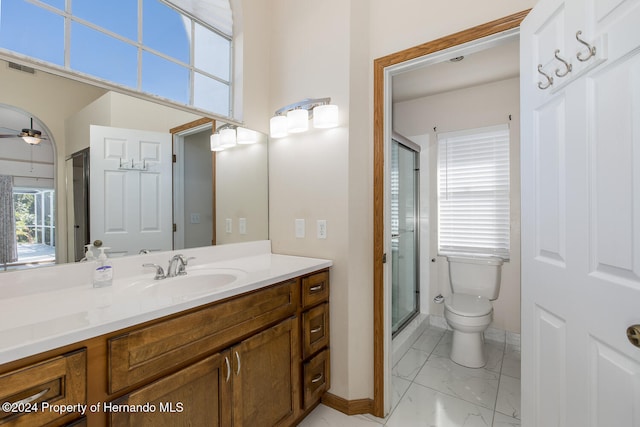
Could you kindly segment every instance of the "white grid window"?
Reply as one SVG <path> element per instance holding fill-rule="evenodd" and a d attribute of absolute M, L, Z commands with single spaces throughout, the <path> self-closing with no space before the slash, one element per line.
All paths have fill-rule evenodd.
<path fill-rule="evenodd" d="M 472 253 L 499 256 L 508 260 L 510 249 L 510 202 L 509 129 L 506 124 L 492 127 L 437 134 L 438 158 L 438 250 L 440 254 Z"/>
<path fill-rule="evenodd" d="M 21 57 L 25 56 L 54 69 L 124 89 L 151 95 L 170 102 L 190 106 L 223 116 L 232 116 L 232 18 L 229 0 L 105 0 L 0 0 L 0 53 Z M 25 18 L 37 25 L 25 25 Z"/>

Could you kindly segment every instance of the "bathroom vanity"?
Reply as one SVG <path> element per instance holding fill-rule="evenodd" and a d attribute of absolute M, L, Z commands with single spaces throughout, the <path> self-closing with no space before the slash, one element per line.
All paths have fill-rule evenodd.
<path fill-rule="evenodd" d="M 185 277 L 152 282 L 153 273 L 136 267 L 137 260 L 156 261 L 146 256 L 128 258 L 119 263 L 114 258 L 115 278 L 113 289 L 94 289 L 89 285 L 76 286 L 25 295 L 12 295 L 16 290 L 8 289 L 0 301 L 0 307 L 19 314 L 19 303 L 31 300 L 31 308 L 22 307 L 25 316 L 41 304 L 60 302 L 64 312 L 42 308 L 49 314 L 34 313 L 34 320 L 6 325 L 7 315 L 3 309 L 0 319 L 0 403 L 6 402 L 0 410 L 0 424 L 12 425 L 169 426 L 182 425 L 257 426 L 294 425 L 317 405 L 330 384 L 329 361 L 329 261 L 261 253 L 266 244 L 230 245 L 226 252 L 219 248 L 182 251 L 186 256 L 195 256 L 200 263 L 190 263 Z M 203 287 L 207 280 L 214 284 L 208 293 Z M 19 283 L 25 274 L 14 276 Z M 168 256 L 157 254 L 158 262 Z M 183 295 L 175 288 L 183 285 Z M 118 267 L 125 273 L 118 278 Z M 8 272 L 0 281 L 12 276 Z"/>

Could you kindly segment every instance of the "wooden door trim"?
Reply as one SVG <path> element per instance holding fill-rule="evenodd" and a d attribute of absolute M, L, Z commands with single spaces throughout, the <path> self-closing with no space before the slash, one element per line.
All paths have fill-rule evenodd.
<path fill-rule="evenodd" d="M 384 417 L 384 366 L 385 362 L 384 353 L 385 327 L 384 322 L 384 276 L 383 272 L 384 238 L 384 144 L 385 137 L 384 120 L 384 76 L 385 68 L 424 56 L 429 54 L 513 29 L 518 28 L 523 19 L 528 15 L 529 9 L 514 14 L 398 52 L 374 60 L 374 172 L 374 195 L 373 199 L 374 219 L 374 251 L 373 255 L 374 303 L 374 385 L 373 416 Z"/>
<path fill-rule="evenodd" d="M 211 123 L 212 127 L 212 135 L 216 129 L 216 120 L 211 118 L 204 117 L 178 126 L 170 129 L 169 131 L 172 135 L 172 139 L 177 134 Z M 216 199 L 215 195 L 216 183 L 216 151 L 211 151 L 212 161 L 212 220 L 213 224 L 211 245 L 215 245 L 217 240 L 216 231 Z M 172 207 L 175 201 L 175 197 L 172 192 Z M 172 144 L 172 150 L 173 148 L 173 142 Z"/>

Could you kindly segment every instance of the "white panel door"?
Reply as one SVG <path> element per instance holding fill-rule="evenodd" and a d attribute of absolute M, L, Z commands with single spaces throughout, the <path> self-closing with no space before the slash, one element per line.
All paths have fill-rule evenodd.
<path fill-rule="evenodd" d="M 640 427 L 640 351 L 627 336 L 628 326 L 640 324 L 640 29 L 640 0 L 541 0 L 521 25 L 522 179 L 522 425 L 527 426 L 593 426 Z M 588 47 L 577 38 L 597 48 L 593 57 Z M 571 72 L 561 59 L 571 64 Z"/>
<path fill-rule="evenodd" d="M 155 251 L 172 249 L 172 153 L 171 134 L 91 125 L 90 134 L 90 235 L 92 241 L 101 240 L 111 249 L 107 252 L 117 256 L 138 253 L 142 248 Z"/>

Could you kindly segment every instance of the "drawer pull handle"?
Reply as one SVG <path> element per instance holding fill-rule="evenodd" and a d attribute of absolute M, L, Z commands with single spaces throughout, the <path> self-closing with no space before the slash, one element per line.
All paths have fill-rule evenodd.
<path fill-rule="evenodd" d="M 310 288 L 309 289 L 310 292 L 313 293 L 321 291 L 323 289 L 323 285 L 321 284 L 319 285 L 317 285 Z"/>
<path fill-rule="evenodd" d="M 316 383 L 322 380 L 323 378 L 323 374 L 321 373 L 319 374 L 311 380 L 311 383 Z"/>
<path fill-rule="evenodd" d="M 320 332 L 323 328 L 322 326 L 319 326 L 315 328 L 310 330 L 311 335 L 312 334 Z"/>
<path fill-rule="evenodd" d="M 38 399 L 46 394 L 50 389 L 51 388 L 47 388 L 31 396 L 29 396 L 18 401 L 12 403 L 11 405 L 14 407 L 18 407 L 21 405 L 25 405 L 30 403 Z"/>
<path fill-rule="evenodd" d="M 237 366 L 236 375 L 239 375 L 240 373 L 241 367 L 241 363 L 239 354 L 236 350 L 235 355 L 237 363 Z"/>
<path fill-rule="evenodd" d="M 229 382 L 231 373 L 231 368 L 229 358 L 225 356 L 225 360 L 227 371 L 225 382 Z"/>

